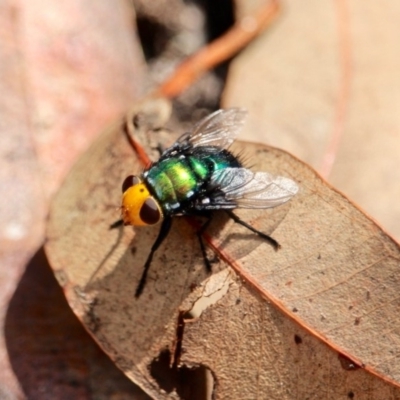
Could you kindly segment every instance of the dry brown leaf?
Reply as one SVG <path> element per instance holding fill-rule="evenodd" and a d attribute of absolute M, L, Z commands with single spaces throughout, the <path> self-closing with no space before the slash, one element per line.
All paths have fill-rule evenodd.
<path fill-rule="evenodd" d="M 27 262 L 41 242 L 44 234 L 44 222 L 45 212 L 44 201 L 41 191 L 38 173 L 39 168 L 35 155 L 35 150 L 32 144 L 30 127 L 26 117 L 26 108 L 25 89 L 23 76 L 24 64 L 19 49 L 15 31 L 14 9 L 1 3 L 0 12 L 0 121 L 0 193 L 0 309 L 2 332 L 5 328 L 5 318 L 9 305 L 9 301 Z M 1 338 L 0 353 L 0 398 L 9 399 L 19 398 L 23 395 L 20 384 L 12 368 L 12 361 L 9 357 L 3 334 Z"/>
<path fill-rule="evenodd" d="M 143 60 L 138 41 L 134 39 L 134 10 L 124 1 L 109 2 L 100 0 L 92 4 L 83 1 L 61 1 L 56 4 L 48 0 L 38 0 L 24 3 L 20 11 L 20 24 L 16 29 L 22 31 L 20 46 L 24 56 L 27 89 L 30 106 L 29 117 L 34 128 L 34 138 L 37 154 L 41 162 L 41 173 L 47 195 L 53 194 L 78 155 L 84 151 L 101 129 L 123 113 L 129 103 L 143 94 L 144 69 Z"/>
<path fill-rule="evenodd" d="M 221 217 L 217 218 L 208 233 L 222 260 L 214 265 L 215 274 L 207 277 L 193 228 L 183 219 L 176 218 L 171 234 L 155 256 L 144 292 L 136 301 L 134 291 L 141 274 L 143 264 L 158 231 L 158 227 L 109 229 L 110 224 L 119 218 L 120 184 L 125 176 L 142 168 L 128 141 L 121 122 L 104 134 L 75 166 L 55 200 L 51 212 L 46 250 L 52 266 L 72 308 L 99 344 L 128 376 L 154 398 L 191 398 L 181 380 L 193 380 L 192 373 L 202 366 L 213 375 L 215 398 L 259 398 L 265 396 L 278 399 L 305 398 L 400 398 L 399 389 L 383 381 L 400 382 L 400 374 L 396 351 L 398 339 L 397 296 L 400 256 L 398 246 L 348 200 L 324 182 L 312 169 L 283 151 L 260 145 L 241 143 L 234 148 L 244 150 L 255 168 L 294 178 L 301 190 L 291 202 L 272 210 L 239 212 L 241 216 L 279 241 L 283 247 L 277 253 L 267 244 Z M 150 100 L 137 106 L 130 117 L 137 114 L 135 135 L 145 144 L 150 140 L 151 145 L 174 141 L 170 134 L 158 129 L 166 123 L 169 104 Z M 199 303 L 211 298 L 214 303 L 197 312 Z"/>
<path fill-rule="evenodd" d="M 314 167 L 367 211 L 398 239 L 400 238 L 400 204 L 398 200 L 400 193 L 400 170 L 399 166 L 400 140 L 400 84 L 399 80 L 400 56 L 398 40 L 400 29 L 398 22 L 400 11 L 400 3 L 394 0 L 349 2 L 344 0 L 332 1 L 308 0 L 304 1 L 284 0 L 280 17 L 269 31 L 260 37 L 232 62 L 222 103 L 223 107 L 242 106 L 252 110 L 247 127 L 241 137 L 286 149 Z M 239 16 L 247 15 L 263 4 L 265 0 L 236 0 Z"/>
<path fill-rule="evenodd" d="M 54 398 L 58 399 L 116 397 L 146 398 L 145 394 L 123 376 L 96 346 L 71 313 L 38 248 L 43 244 L 45 225 L 50 194 L 54 193 L 72 163 L 107 123 L 125 112 L 127 103 L 131 102 L 140 91 L 143 74 L 143 62 L 137 42 L 133 40 L 133 13 L 125 1 L 97 1 L 91 4 L 84 1 L 61 1 L 33 0 L 28 2 L 0 1 L 0 191 L 0 323 L 2 328 L 0 338 L 0 399 L 33 399 Z M 103 382 L 95 386 L 95 380 Z"/>

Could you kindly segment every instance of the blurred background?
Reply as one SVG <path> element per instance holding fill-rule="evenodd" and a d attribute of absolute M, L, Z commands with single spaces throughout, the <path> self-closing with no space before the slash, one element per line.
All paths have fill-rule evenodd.
<path fill-rule="evenodd" d="M 239 18 L 251 30 L 253 14 L 267 2 L 260 0 L 152 0 L 105 0 L 89 1 L 73 0 L 20 2 L 5 0 L 0 2 L 0 220 L 0 303 L 2 331 L 0 346 L 0 398 L 147 398 L 114 367 L 91 340 L 70 311 L 47 265 L 41 250 L 49 202 L 74 162 L 104 128 L 123 115 L 132 103 L 148 93 L 169 77 L 182 60 L 225 32 Z M 287 0 L 281 2 L 282 12 L 272 25 L 236 57 L 202 76 L 199 81 L 173 101 L 175 116 L 187 125 L 219 107 L 241 106 L 249 110 L 248 120 L 240 137 L 285 149 L 313 167 L 330 183 L 363 209 L 396 239 L 400 239 L 400 76 L 400 3 L 393 0 L 353 2 L 346 0 Z"/>

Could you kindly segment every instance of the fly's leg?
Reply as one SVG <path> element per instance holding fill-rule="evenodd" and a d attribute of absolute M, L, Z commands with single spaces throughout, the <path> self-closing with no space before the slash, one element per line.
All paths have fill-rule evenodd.
<path fill-rule="evenodd" d="M 274 239 L 268 235 L 264 233 L 257 230 L 247 223 L 239 218 L 236 214 L 229 210 L 225 210 L 226 212 L 233 221 L 241 225 L 260 236 L 262 238 L 269 242 L 274 248 L 276 250 L 277 250 L 281 247 L 279 243 Z"/>
<path fill-rule="evenodd" d="M 110 231 L 111 229 L 115 229 L 123 225 L 124 223 L 122 219 L 120 219 L 116 221 L 109 226 Z"/>
<path fill-rule="evenodd" d="M 165 147 L 160 143 L 158 143 L 155 149 L 159 154 L 159 157 L 161 157 L 161 156 L 164 152 L 165 151 Z"/>
<path fill-rule="evenodd" d="M 146 282 L 147 276 L 148 271 L 152 261 L 153 256 L 155 252 L 163 242 L 167 236 L 170 230 L 172 223 L 172 218 L 165 218 L 162 223 L 159 233 L 155 241 L 152 246 L 149 254 L 143 269 L 142 275 L 138 285 L 135 292 L 135 297 L 138 298 L 142 293 Z"/>
<path fill-rule="evenodd" d="M 162 144 L 160 143 L 159 142 L 155 148 L 155 150 L 157 150 L 159 154 L 159 160 L 161 160 L 169 157 L 173 154 L 181 150 L 182 150 L 182 146 L 180 144 L 176 143 L 171 146 L 172 147 L 167 148 Z"/>
<path fill-rule="evenodd" d="M 208 273 L 212 273 L 212 269 L 211 264 L 207 256 L 206 249 L 202 236 L 202 235 L 208 227 L 212 220 L 212 216 L 208 215 L 210 216 L 207 216 L 207 220 L 201 227 L 197 232 L 197 235 L 199 242 L 200 247 L 202 254 L 205 267 Z"/>

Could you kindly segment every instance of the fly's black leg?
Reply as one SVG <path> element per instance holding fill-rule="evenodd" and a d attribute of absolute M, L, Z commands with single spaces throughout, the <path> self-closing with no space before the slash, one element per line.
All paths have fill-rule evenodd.
<path fill-rule="evenodd" d="M 210 214 L 208 217 L 207 215 L 207 220 L 201 227 L 197 232 L 197 236 L 199 241 L 200 247 L 202 254 L 205 267 L 208 273 L 212 273 L 212 269 L 211 264 L 207 256 L 206 251 L 205 245 L 203 240 L 202 235 L 205 231 L 209 225 L 212 220 L 212 216 Z"/>
<path fill-rule="evenodd" d="M 171 153 L 178 150 L 179 146 L 176 144 L 175 144 L 167 149 L 163 144 L 159 143 L 158 143 L 156 147 L 154 148 L 159 154 L 159 159 L 162 159 L 167 157 L 170 156 Z M 163 154 L 166 153 L 165 155 Z"/>
<path fill-rule="evenodd" d="M 159 154 L 159 157 L 161 157 L 161 156 L 164 152 L 166 150 L 165 147 L 166 146 L 164 146 L 160 143 L 158 143 L 155 149 L 156 149 Z"/>
<path fill-rule="evenodd" d="M 234 222 L 239 224 L 245 227 L 267 241 L 273 246 L 275 250 L 277 250 L 281 247 L 279 243 L 274 239 L 268 235 L 264 233 L 257 230 L 247 223 L 239 218 L 236 214 L 229 210 L 225 210 L 229 217 L 234 220 Z"/>
<path fill-rule="evenodd" d="M 172 223 L 172 218 L 165 218 L 162 223 L 159 233 L 156 239 L 151 248 L 149 255 L 143 268 L 143 272 L 135 293 L 135 297 L 138 298 L 143 291 L 146 282 L 147 276 L 148 271 L 151 264 L 152 259 L 155 252 L 166 238 L 170 230 Z"/>

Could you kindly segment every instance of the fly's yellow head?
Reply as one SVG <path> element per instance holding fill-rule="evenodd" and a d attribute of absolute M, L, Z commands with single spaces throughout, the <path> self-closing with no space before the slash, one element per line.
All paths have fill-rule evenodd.
<path fill-rule="evenodd" d="M 146 185 L 137 176 L 129 175 L 124 181 L 122 187 L 123 195 L 122 199 L 121 216 L 125 225 L 133 225 L 137 226 L 152 225 L 156 224 L 163 219 L 163 214 L 160 206 L 158 203 L 150 193 Z"/>

